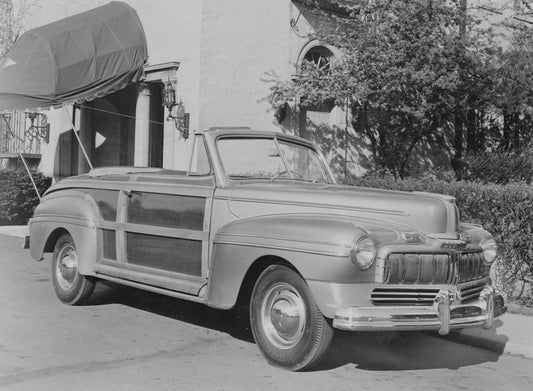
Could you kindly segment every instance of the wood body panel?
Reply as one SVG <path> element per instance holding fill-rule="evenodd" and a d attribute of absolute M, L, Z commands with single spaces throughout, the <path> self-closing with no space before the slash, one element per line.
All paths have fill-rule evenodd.
<path fill-rule="evenodd" d="M 137 265 L 148 267 L 195 276 L 201 276 L 201 269 L 202 241 L 175 238 L 133 233 L 126 233 L 126 249 L 127 263 Z"/>
<path fill-rule="evenodd" d="M 131 192 L 127 216 L 127 223 L 149 225 L 181 229 L 196 230 L 201 231 L 203 228 L 206 201 L 205 197 L 200 197 L 142 192 Z"/>

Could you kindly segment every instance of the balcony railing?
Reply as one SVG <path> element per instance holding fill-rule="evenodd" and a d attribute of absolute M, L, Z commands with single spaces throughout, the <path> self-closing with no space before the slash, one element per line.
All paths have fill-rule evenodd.
<path fill-rule="evenodd" d="M 28 113 L 22 112 L 13 112 L 9 113 L 0 114 L 0 157 L 15 157 L 19 154 L 28 155 L 35 155 L 34 158 L 41 154 L 41 144 L 43 141 L 41 137 L 37 136 L 36 130 L 47 126 L 47 120 L 45 115 L 35 115 L 32 123 Z"/>

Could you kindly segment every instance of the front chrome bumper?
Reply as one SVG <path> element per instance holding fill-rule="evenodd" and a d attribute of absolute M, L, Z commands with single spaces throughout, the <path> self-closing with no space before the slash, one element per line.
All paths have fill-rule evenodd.
<path fill-rule="evenodd" d="M 448 334 L 451 329 L 458 329 L 479 326 L 486 328 L 492 327 L 494 318 L 506 311 L 502 297 L 496 294 L 494 288 L 487 285 L 481 292 L 478 300 L 467 304 L 460 304 L 458 292 L 453 288 L 441 288 L 435 298 L 432 306 L 386 306 L 364 307 L 347 307 L 339 309 L 336 313 L 333 322 L 333 327 L 338 329 L 355 331 L 432 330 L 438 330 L 439 334 L 444 335 Z"/>

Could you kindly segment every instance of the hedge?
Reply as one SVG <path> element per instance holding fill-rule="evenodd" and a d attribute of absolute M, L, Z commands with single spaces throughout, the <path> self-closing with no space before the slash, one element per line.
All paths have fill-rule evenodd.
<path fill-rule="evenodd" d="M 0 225 L 19 225 L 26 224 L 31 217 L 35 208 L 38 204 L 39 200 L 27 172 L 23 169 L 18 168 L 14 169 L 0 170 Z M 34 171 L 32 174 L 41 195 L 51 184 L 51 178 L 45 176 L 40 173 Z"/>
<path fill-rule="evenodd" d="M 479 181 L 485 183 L 491 183 L 506 184 L 519 181 L 533 183 L 533 149 L 522 152 L 515 152 L 499 151 L 469 156 L 464 160 L 464 172 L 461 173 L 463 179 L 474 181 Z"/>
<path fill-rule="evenodd" d="M 519 299 L 523 301 L 533 302 L 533 294 L 531 288 L 533 273 L 533 186 L 525 183 L 511 183 L 506 185 L 488 184 L 482 184 L 473 182 L 453 181 L 449 182 L 440 180 L 428 179 L 415 179 L 395 180 L 391 177 L 367 177 L 356 179 L 353 184 L 360 186 L 408 191 L 423 191 L 436 193 L 449 194 L 455 197 L 461 214 L 461 221 L 482 224 L 485 229 L 493 234 L 499 246 L 500 251 L 498 259 L 493 266 L 491 272 L 498 288 L 507 295 L 508 299 Z"/>

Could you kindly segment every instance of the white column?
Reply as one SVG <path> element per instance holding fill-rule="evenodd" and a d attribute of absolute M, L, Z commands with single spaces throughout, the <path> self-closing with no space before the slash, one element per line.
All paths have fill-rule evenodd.
<path fill-rule="evenodd" d="M 93 111 L 88 108 L 84 108 L 82 107 L 80 112 L 79 133 L 79 138 L 88 157 L 91 161 L 94 148 L 94 137 L 95 133 L 93 127 Z M 78 145 L 78 174 L 81 174 L 89 172 L 90 168 L 89 164 L 81 147 Z M 93 103 L 86 103 L 87 107 L 92 107 Z M 75 144 L 78 144 L 77 140 Z"/>
<path fill-rule="evenodd" d="M 149 121 L 150 117 L 150 91 L 145 83 L 138 84 L 138 91 L 136 108 L 135 129 L 134 165 L 140 167 L 147 167 L 149 162 L 149 147 L 150 125 Z"/>
<path fill-rule="evenodd" d="M 164 126 L 163 147 L 163 168 L 170 169 L 174 169 L 174 150 L 175 136 L 177 131 L 174 125 L 174 121 L 167 121 L 168 111 L 166 107 L 164 109 L 164 119 L 165 117 L 163 128 Z"/>

